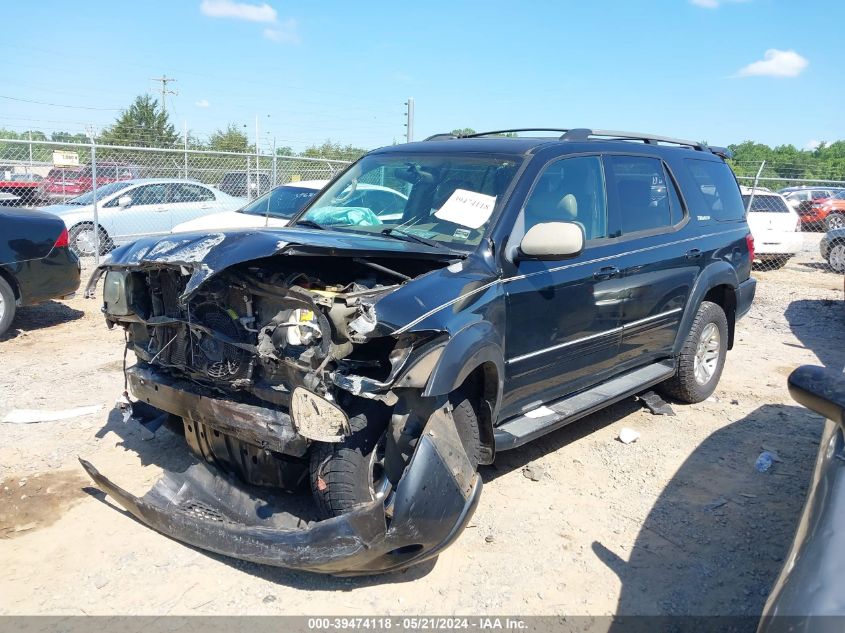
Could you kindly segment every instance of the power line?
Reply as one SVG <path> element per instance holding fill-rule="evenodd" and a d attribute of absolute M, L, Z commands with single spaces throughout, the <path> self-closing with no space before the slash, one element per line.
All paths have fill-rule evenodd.
<path fill-rule="evenodd" d="M 63 104 L 59 104 L 39 101 L 13 97 L 0 95 L 0 98 L 15 101 L 55 107 L 59 107 L 75 109 L 80 109 L 102 111 L 120 111 L 120 108 L 106 108 L 86 106 L 79 106 Z"/>

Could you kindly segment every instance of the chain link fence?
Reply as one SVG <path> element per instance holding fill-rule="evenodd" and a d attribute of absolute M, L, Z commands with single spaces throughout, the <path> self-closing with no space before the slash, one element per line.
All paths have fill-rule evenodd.
<path fill-rule="evenodd" d="M 755 239 L 755 272 L 771 273 L 784 268 L 814 269 L 823 274 L 842 274 L 845 270 L 845 230 L 840 231 L 845 225 L 845 166 L 810 167 L 806 164 L 762 161 L 732 161 L 731 165 L 741 186 L 747 213 L 748 224 Z"/>
<path fill-rule="evenodd" d="M 166 234 L 181 224 L 214 213 L 238 209 L 280 185 L 299 182 L 316 189 L 348 165 L 350 161 L 257 153 L 216 152 L 192 149 L 171 149 L 0 139 L 0 204 L 23 205 L 47 209 L 65 216 L 70 228 L 72 247 L 81 254 L 97 259 L 115 245 L 149 235 Z"/>
<path fill-rule="evenodd" d="M 115 245 L 146 235 L 166 234 L 181 223 L 210 214 L 239 208 L 280 185 L 299 182 L 317 188 L 350 163 L 346 160 L 277 155 L 260 150 L 254 153 L 218 152 L 195 149 L 168 149 L 12 139 L 0 139 L 0 204 L 15 204 L 46 208 L 73 216 L 71 230 L 82 254 L 97 258 Z M 845 231 L 845 165 L 809 166 L 800 162 L 730 161 L 742 189 L 749 225 L 755 240 L 755 272 L 769 273 L 791 266 L 812 266 L 826 274 L 845 272 Z M 378 185 L 393 185 L 390 174 L 383 174 Z M 148 179 L 147 183 L 129 186 L 127 180 Z"/>

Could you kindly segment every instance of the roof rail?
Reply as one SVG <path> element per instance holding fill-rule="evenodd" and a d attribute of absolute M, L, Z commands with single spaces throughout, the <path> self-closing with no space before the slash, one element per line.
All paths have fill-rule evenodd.
<path fill-rule="evenodd" d="M 595 130 L 583 128 L 568 130 L 560 139 L 567 141 L 584 141 L 594 137 L 598 137 L 615 140 L 631 140 L 640 141 L 647 144 L 665 143 L 679 145 L 688 147 L 702 151 L 708 147 L 701 143 L 677 138 L 634 132 L 603 130 Z"/>
<path fill-rule="evenodd" d="M 567 141 L 612 140 L 638 141 L 648 144 L 671 144 L 689 148 L 698 151 L 708 151 L 724 159 L 732 158 L 733 154 L 728 148 L 712 146 L 703 143 L 665 136 L 633 132 L 607 130 L 583 128 L 513 128 L 462 135 L 446 134 L 436 134 L 424 140 L 442 140 L 464 138 L 474 138 L 524 132 L 558 132 L 562 133 L 558 140 Z"/>
<path fill-rule="evenodd" d="M 425 141 L 429 141 L 448 140 L 460 138 L 452 133 L 438 133 L 440 134 L 435 134 L 428 137 L 423 140 Z"/>

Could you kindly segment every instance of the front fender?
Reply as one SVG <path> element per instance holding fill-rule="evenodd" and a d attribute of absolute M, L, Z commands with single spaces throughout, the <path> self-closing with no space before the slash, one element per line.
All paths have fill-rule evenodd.
<path fill-rule="evenodd" d="M 693 323 L 699 306 L 710 289 L 724 284 L 735 290 L 739 287 L 739 281 L 734 267 L 726 261 L 720 260 L 706 266 L 695 282 L 689 296 L 681 321 L 673 350 L 673 354 L 679 354 Z"/>
<path fill-rule="evenodd" d="M 501 335 L 490 321 L 481 321 L 469 325 L 458 332 L 449 340 L 432 372 L 423 393 L 425 397 L 449 394 L 461 385 L 470 373 L 485 363 L 495 364 L 497 374 L 496 397 L 493 419 L 495 419 L 503 388 L 504 366 L 504 357 Z"/>

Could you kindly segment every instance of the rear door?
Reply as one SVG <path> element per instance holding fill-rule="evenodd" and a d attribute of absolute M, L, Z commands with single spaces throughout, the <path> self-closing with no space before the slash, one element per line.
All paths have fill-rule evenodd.
<path fill-rule="evenodd" d="M 683 230 L 689 219 L 677 186 L 677 180 L 659 156 L 610 154 L 605 156 L 611 221 L 620 238 L 618 265 L 617 293 L 624 297 L 620 322 L 622 328 L 617 370 L 623 370 L 650 362 L 670 354 L 690 291 L 702 267 L 703 254 L 695 242 L 685 237 Z"/>
<path fill-rule="evenodd" d="M 218 208 L 215 193 L 209 188 L 197 183 L 170 183 L 169 188 L 168 206 L 171 224 L 171 228 L 178 224 L 222 210 Z"/>

